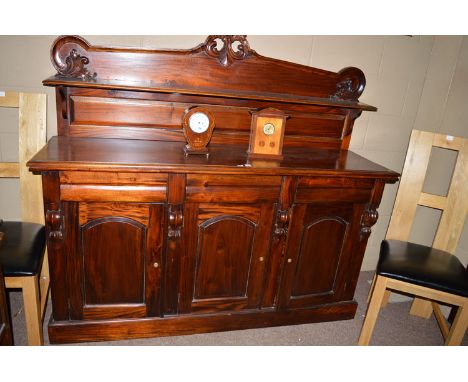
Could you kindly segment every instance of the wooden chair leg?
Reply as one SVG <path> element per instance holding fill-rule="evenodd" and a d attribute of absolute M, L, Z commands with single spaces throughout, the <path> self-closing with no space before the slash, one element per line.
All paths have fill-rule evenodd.
<path fill-rule="evenodd" d="M 23 296 L 24 308 L 27 331 L 28 341 L 28 345 L 43 345 L 43 336 L 41 314 L 41 306 L 39 292 L 38 276 L 33 276 L 29 277 L 24 277 L 22 290 Z"/>
<path fill-rule="evenodd" d="M 386 290 L 382 302 L 381 307 L 386 307 L 389 301 L 391 295 L 391 291 L 390 290 Z M 375 286 L 375 282 L 377 275 L 375 274 L 372 281 L 371 286 L 369 291 L 367 300 L 367 304 L 369 304 L 372 296 L 373 291 Z"/>
<path fill-rule="evenodd" d="M 452 325 L 445 342 L 445 345 L 460 345 L 463 339 L 468 326 L 468 302 L 459 307 Z"/>
<path fill-rule="evenodd" d="M 446 340 L 449 333 L 450 329 L 447 323 L 447 321 L 442 312 L 440 306 L 437 302 L 433 301 L 432 302 L 432 306 L 434 313 L 434 315 L 438 323 L 440 329 L 443 336 L 444 340 Z"/>
<path fill-rule="evenodd" d="M 386 290 L 384 294 L 384 296 L 382 302 L 381 307 L 386 307 L 389 301 L 391 295 L 391 291 L 390 290 Z"/>
<path fill-rule="evenodd" d="M 378 315 L 384 296 L 386 290 L 387 278 L 381 276 L 377 276 L 375 284 L 370 303 L 369 304 L 366 315 L 361 332 L 358 343 L 360 345 L 368 345 L 370 341 L 374 328 Z"/>
<path fill-rule="evenodd" d="M 391 291 L 390 290 L 386 290 L 382 302 L 381 306 L 382 308 L 387 306 L 388 303 L 391 295 Z M 372 296 L 373 291 L 375 286 L 375 282 L 377 275 L 375 274 L 372 281 L 371 286 L 369 291 L 367 300 L 367 304 L 369 304 Z"/>
<path fill-rule="evenodd" d="M 430 301 L 418 298 L 415 298 L 411 306 L 410 313 L 412 315 L 427 319 L 431 317 L 433 311 L 431 302 Z"/>

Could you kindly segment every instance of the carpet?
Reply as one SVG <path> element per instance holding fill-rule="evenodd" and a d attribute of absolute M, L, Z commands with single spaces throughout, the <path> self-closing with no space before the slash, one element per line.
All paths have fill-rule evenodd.
<path fill-rule="evenodd" d="M 351 320 L 257 329 L 168 337 L 164 337 L 103 342 L 83 343 L 78 345 L 117 346 L 131 346 L 204 345 L 239 346 L 262 345 L 266 346 L 273 345 L 299 345 L 314 346 L 333 345 L 337 346 L 356 345 L 367 305 L 366 299 L 370 288 L 370 281 L 373 276 L 373 272 L 361 272 L 355 295 L 358 306 L 355 318 Z M 410 301 L 389 303 L 387 307 L 381 310 L 370 345 L 421 345 L 432 346 L 443 345 L 443 339 L 434 317 L 425 319 L 409 315 Z M 12 316 L 13 335 L 15 345 L 27 345 L 27 340 L 21 293 L 12 290 L 9 294 Z M 51 312 L 51 304 L 49 299 L 44 322 L 44 329 L 45 345 L 49 345 L 47 326 Z M 462 345 L 468 345 L 468 336 L 466 334 Z"/>

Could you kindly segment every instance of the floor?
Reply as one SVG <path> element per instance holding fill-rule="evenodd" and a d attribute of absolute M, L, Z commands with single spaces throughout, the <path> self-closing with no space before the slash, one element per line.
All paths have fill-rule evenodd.
<path fill-rule="evenodd" d="M 137 345 L 143 346 L 148 345 L 259 345 L 307 345 L 311 346 L 332 345 L 344 346 L 349 345 L 356 345 L 367 305 L 366 301 L 373 272 L 362 272 L 360 276 L 356 291 L 355 298 L 358 302 L 358 308 L 355 318 L 351 320 L 270 328 L 245 330 L 226 332 L 146 339 L 140 339 L 106 342 L 85 343 L 80 345 L 110 345 L 115 346 L 124 345 L 128 346 Z M 381 311 L 371 343 L 373 345 L 427 345 L 432 346 L 443 345 L 443 340 L 434 316 L 427 320 L 409 315 L 410 301 L 391 303 Z M 9 292 L 12 314 L 12 322 L 15 345 L 26 345 L 27 341 L 23 311 L 22 307 L 21 292 Z M 50 300 L 49 298 L 44 326 L 45 345 L 50 345 L 47 333 L 47 325 L 51 312 Z M 463 346 L 468 345 L 468 334 L 464 337 Z"/>

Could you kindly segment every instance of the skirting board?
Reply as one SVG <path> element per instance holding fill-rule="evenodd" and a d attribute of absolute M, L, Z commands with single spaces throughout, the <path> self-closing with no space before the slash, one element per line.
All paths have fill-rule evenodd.
<path fill-rule="evenodd" d="M 161 318 L 124 319 L 77 321 L 55 321 L 51 318 L 48 326 L 50 343 L 90 342 L 98 341 L 156 337 L 246 329 L 310 323 L 350 319 L 354 318 L 357 307 L 356 301 L 348 301 L 334 304 L 324 305 L 312 308 L 281 311 L 270 309 L 240 312 L 226 312 L 226 314 L 206 315 L 177 316 Z"/>

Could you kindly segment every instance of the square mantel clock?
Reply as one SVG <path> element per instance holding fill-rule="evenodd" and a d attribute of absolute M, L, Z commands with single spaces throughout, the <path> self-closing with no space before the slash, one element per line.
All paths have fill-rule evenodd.
<path fill-rule="evenodd" d="M 249 158 L 276 159 L 282 159 L 282 148 L 286 119 L 290 117 L 281 110 L 271 108 L 267 108 L 252 112 L 251 132 L 248 153 Z"/>

